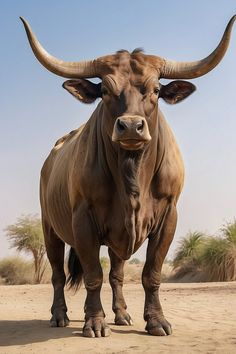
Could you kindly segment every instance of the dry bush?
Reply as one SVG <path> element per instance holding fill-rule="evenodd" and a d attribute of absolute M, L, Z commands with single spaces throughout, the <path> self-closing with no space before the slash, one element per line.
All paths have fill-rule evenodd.
<path fill-rule="evenodd" d="M 14 285 L 28 284 L 32 284 L 33 283 L 34 275 L 34 271 L 32 271 L 32 262 L 26 261 L 22 259 L 19 257 L 8 257 L 10 258 L 5 258 L 0 261 L 0 275 L 3 284 Z"/>
<path fill-rule="evenodd" d="M 202 262 L 202 268 L 204 269 L 205 281 L 232 281 L 236 280 L 236 244 L 232 244 L 228 239 L 220 237 L 212 237 L 214 238 L 209 238 L 205 249 L 204 250 L 201 258 Z"/>
<path fill-rule="evenodd" d="M 174 272 L 170 279 L 173 281 L 191 282 L 224 281 L 236 281 L 236 219 L 232 223 L 228 223 L 221 228 L 221 235 L 219 236 L 210 237 L 197 232 L 188 234 L 185 238 L 181 240 L 179 249 L 178 249 L 173 263 L 174 265 Z"/>
<path fill-rule="evenodd" d="M 3 279 L 0 275 L 0 285 L 5 285 L 6 284 L 4 278 Z"/>
<path fill-rule="evenodd" d="M 14 285 L 31 284 L 35 284 L 34 270 L 32 261 L 27 261 L 19 257 L 11 257 L 0 260 L 0 285 Z M 51 283 L 51 268 L 48 262 L 45 271 L 42 278 L 41 283 L 46 284 Z"/>
<path fill-rule="evenodd" d="M 171 275 L 170 273 L 169 281 L 194 282 L 201 281 L 202 277 L 201 258 L 202 252 L 205 246 L 206 241 L 206 237 L 203 233 L 195 231 L 196 232 L 189 232 L 185 238 L 181 239 L 179 243 L 179 247 L 177 248 L 173 262 L 173 271 Z"/>
<path fill-rule="evenodd" d="M 205 241 L 206 237 L 203 233 L 195 231 L 196 232 L 189 232 L 186 236 L 186 237 L 181 239 L 179 242 L 179 246 L 177 250 L 173 261 L 173 265 L 174 269 L 178 269 L 179 267 L 183 268 L 183 271 L 188 269 L 188 268 L 192 269 L 192 267 L 197 267 L 199 264 L 199 259 L 205 244 Z"/>

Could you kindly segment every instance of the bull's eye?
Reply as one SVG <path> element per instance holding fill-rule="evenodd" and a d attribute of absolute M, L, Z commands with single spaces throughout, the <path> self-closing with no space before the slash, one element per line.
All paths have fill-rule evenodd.
<path fill-rule="evenodd" d="M 158 95 L 160 91 L 159 87 L 155 87 L 153 91 L 154 94 L 157 95 Z"/>

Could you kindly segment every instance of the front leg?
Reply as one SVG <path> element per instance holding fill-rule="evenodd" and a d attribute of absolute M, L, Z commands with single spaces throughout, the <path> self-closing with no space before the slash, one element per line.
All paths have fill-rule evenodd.
<path fill-rule="evenodd" d="M 122 289 L 123 285 L 124 273 L 123 267 L 124 268 L 125 261 L 121 260 L 110 248 L 108 249 L 111 265 L 109 276 L 109 280 L 112 290 L 113 295 L 112 308 L 115 315 L 115 325 L 132 325 L 132 320 L 130 316 L 126 310 L 127 306 L 124 298 Z"/>
<path fill-rule="evenodd" d="M 172 332 L 170 323 L 165 319 L 159 299 L 159 290 L 161 279 L 161 272 L 162 266 L 175 232 L 177 217 L 176 208 L 173 203 L 166 207 L 168 208 L 163 221 L 161 229 L 157 234 L 150 237 L 148 244 L 146 261 L 142 275 L 142 281 L 145 292 L 145 297 L 144 318 L 147 322 L 146 329 L 149 334 L 159 336 L 170 335 Z"/>
<path fill-rule="evenodd" d="M 105 314 L 101 303 L 100 292 L 103 280 L 103 274 L 99 258 L 100 244 L 98 238 L 97 233 L 89 214 L 85 207 L 83 210 L 81 207 L 73 213 L 73 230 L 75 241 L 75 249 L 82 267 L 85 287 L 87 291 L 87 295 L 84 308 L 85 312 L 85 324 L 83 328 L 83 335 L 86 337 L 104 337 L 110 335 L 110 330 L 105 320 Z"/>

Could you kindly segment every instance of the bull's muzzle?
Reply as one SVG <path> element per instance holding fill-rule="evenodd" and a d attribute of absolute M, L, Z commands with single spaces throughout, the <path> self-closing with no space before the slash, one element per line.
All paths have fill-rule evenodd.
<path fill-rule="evenodd" d="M 121 147 L 128 150 L 136 150 L 141 148 L 147 143 L 151 140 L 151 138 L 146 120 L 146 119 L 140 116 L 130 116 L 122 116 L 117 118 L 114 125 L 112 137 L 112 141 L 120 144 Z"/>

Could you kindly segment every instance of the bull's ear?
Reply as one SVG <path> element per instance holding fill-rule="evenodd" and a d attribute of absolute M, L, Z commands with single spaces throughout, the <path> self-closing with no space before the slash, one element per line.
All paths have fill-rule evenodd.
<path fill-rule="evenodd" d="M 162 85 L 160 91 L 159 97 L 163 98 L 167 103 L 172 104 L 178 103 L 187 97 L 196 90 L 196 86 L 191 83 L 186 81 L 176 80 L 177 81 L 173 81 L 166 85 Z"/>
<path fill-rule="evenodd" d="M 84 79 L 79 79 L 75 80 L 68 80 L 64 82 L 62 86 L 77 99 L 84 103 L 92 103 L 99 97 L 101 97 L 101 84 L 96 84 Z"/>

